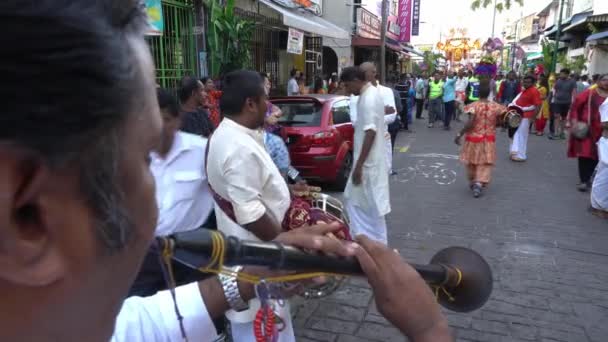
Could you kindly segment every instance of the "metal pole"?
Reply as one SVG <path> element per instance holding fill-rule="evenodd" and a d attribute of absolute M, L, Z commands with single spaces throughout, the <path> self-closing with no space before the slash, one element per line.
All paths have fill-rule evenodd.
<path fill-rule="evenodd" d="M 556 71 L 557 58 L 558 54 L 559 46 L 559 41 L 561 34 L 561 29 L 562 29 L 561 25 L 563 13 L 564 4 L 565 0 L 561 0 L 559 14 L 559 16 L 557 24 L 557 29 L 555 39 L 555 47 L 553 53 L 552 60 L 552 64 L 550 70 L 551 73 L 555 73 Z"/>
<path fill-rule="evenodd" d="M 380 83 L 384 84 L 386 79 L 386 40 L 387 22 L 387 18 L 388 0 L 383 0 L 381 10 L 382 17 L 381 18 L 381 36 L 380 41 L 381 39 L 380 54 Z"/>
<path fill-rule="evenodd" d="M 493 16 L 492 29 L 492 33 L 491 38 L 494 38 L 495 30 L 495 26 L 496 14 L 497 10 L 496 5 L 497 0 L 494 0 L 494 9 Z"/>

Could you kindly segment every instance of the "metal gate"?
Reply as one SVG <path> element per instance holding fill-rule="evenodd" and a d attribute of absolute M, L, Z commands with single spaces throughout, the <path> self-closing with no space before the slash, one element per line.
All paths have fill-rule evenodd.
<path fill-rule="evenodd" d="M 164 26 L 164 30 L 162 36 L 149 36 L 148 40 L 154 60 L 156 68 L 156 75 L 157 83 L 162 87 L 167 89 L 176 90 L 179 86 L 179 82 L 181 78 L 188 75 L 193 76 L 197 76 L 196 44 L 193 32 L 193 28 L 195 24 L 194 7 L 193 0 L 163 0 L 162 3 Z"/>
<path fill-rule="evenodd" d="M 321 77 L 323 72 L 322 68 L 323 64 L 322 59 L 322 50 L 323 46 L 321 37 L 315 37 L 305 36 L 305 70 L 306 84 L 313 84 L 316 77 Z"/>

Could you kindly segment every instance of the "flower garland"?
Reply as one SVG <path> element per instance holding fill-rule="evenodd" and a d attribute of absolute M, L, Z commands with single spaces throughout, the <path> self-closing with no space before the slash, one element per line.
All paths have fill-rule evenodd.
<path fill-rule="evenodd" d="M 478 75 L 485 75 L 493 77 L 496 75 L 497 71 L 496 59 L 490 55 L 486 55 L 482 57 L 480 61 L 477 65 L 475 69 L 475 74 Z"/>

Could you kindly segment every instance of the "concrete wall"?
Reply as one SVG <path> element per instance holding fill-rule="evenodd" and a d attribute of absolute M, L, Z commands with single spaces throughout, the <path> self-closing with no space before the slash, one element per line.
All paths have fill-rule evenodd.
<path fill-rule="evenodd" d="M 353 11 L 352 0 L 325 0 L 323 4 L 323 18 L 328 21 L 352 33 L 354 27 L 353 18 Z M 345 67 L 353 64 L 353 59 L 352 48 L 350 39 L 338 39 L 323 37 L 323 45 L 331 48 L 335 51 L 338 58 L 338 72 Z"/>
<path fill-rule="evenodd" d="M 597 74 L 601 74 L 608 73 L 608 45 L 602 45 L 598 46 L 595 46 L 591 58 L 588 69 L 588 74 L 590 75 Z"/>

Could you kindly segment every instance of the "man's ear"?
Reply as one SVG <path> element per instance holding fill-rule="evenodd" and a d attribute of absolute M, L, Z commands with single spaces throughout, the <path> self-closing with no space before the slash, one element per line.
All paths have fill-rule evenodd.
<path fill-rule="evenodd" d="M 60 278 L 64 274 L 65 265 L 53 238 L 49 228 L 53 220 L 53 213 L 49 213 L 48 206 L 53 199 L 45 193 L 46 186 L 50 181 L 50 171 L 43 161 L 27 151 L 10 146 L 0 145 L 0 279 L 25 286 L 42 286 L 50 284 Z"/>

